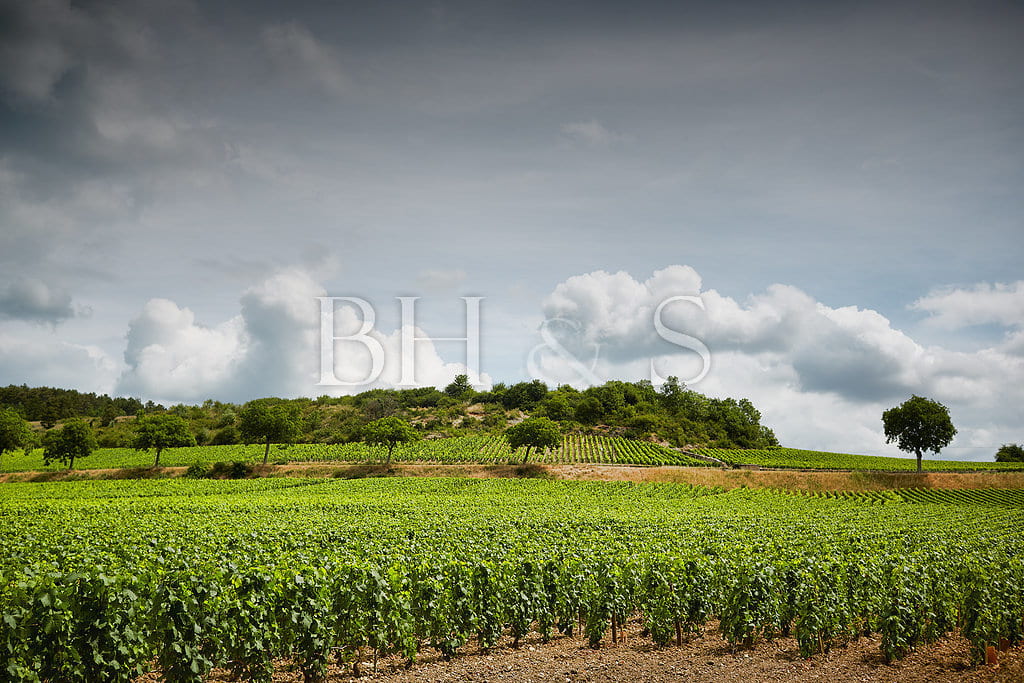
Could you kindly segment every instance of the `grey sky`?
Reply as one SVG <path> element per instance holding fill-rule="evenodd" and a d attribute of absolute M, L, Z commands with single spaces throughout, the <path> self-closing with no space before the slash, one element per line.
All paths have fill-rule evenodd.
<path fill-rule="evenodd" d="M 139 393 L 161 400 L 242 399 L 269 393 L 317 395 L 300 361 L 309 332 L 292 306 L 319 293 L 365 297 L 377 304 L 381 334 L 392 335 L 397 324 L 397 295 L 421 295 L 419 324 L 434 337 L 460 334 L 462 295 L 485 295 L 483 369 L 494 381 L 526 378 L 528 355 L 556 288 L 576 275 L 624 271 L 639 284 L 673 264 L 692 266 L 705 290 L 736 303 L 736 326 L 707 331 L 722 353 L 701 389 L 735 395 L 758 394 L 786 443 L 878 450 L 878 408 L 903 393 L 932 391 L 951 403 L 979 457 L 1000 440 L 1024 440 L 1021 410 L 991 414 L 969 395 L 1007 391 L 998 374 L 1024 385 L 1020 360 L 1021 258 L 1024 253 L 1024 8 L 1017 2 L 825 3 L 312 3 L 68 2 L 0 0 L 0 381 Z M 788 344 L 768 350 L 743 333 L 757 305 L 786 307 L 801 326 L 762 330 Z M 833 312 L 814 317 L 815 304 L 837 312 L 852 306 L 888 321 L 880 337 L 912 339 L 920 351 L 865 338 L 866 317 L 839 325 Z M 801 405 L 865 416 L 848 432 L 790 420 L 788 407 Z M 628 337 L 590 328 L 612 353 L 608 374 L 638 380 L 645 357 L 630 365 Z M 462 351 L 438 344 L 437 378 L 455 371 Z M 814 353 L 792 330 L 809 330 L 828 348 Z M 770 292 L 775 283 L 798 289 L 811 303 Z M 924 355 L 942 367 L 926 372 L 914 363 Z M 591 277 L 582 286 L 625 289 Z M 754 379 L 746 362 L 766 370 Z"/>

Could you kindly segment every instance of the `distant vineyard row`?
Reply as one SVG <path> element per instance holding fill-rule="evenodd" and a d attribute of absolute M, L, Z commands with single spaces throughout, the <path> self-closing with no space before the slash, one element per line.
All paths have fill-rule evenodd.
<path fill-rule="evenodd" d="M 828 499 L 847 500 L 860 502 L 884 504 L 893 502 L 950 505 L 985 506 L 1024 509 L 1024 489 L 980 489 L 976 490 L 954 489 L 934 489 L 913 488 L 881 491 L 834 491 L 812 492 L 792 491 L 791 495 Z"/>
<path fill-rule="evenodd" d="M 600 463 L 607 464 L 702 466 L 706 463 L 669 448 L 652 443 L 616 437 L 567 435 L 560 448 L 540 453 L 530 452 L 529 461 L 550 464 Z M 483 435 L 419 441 L 397 447 L 392 459 L 398 462 L 456 464 L 463 463 L 506 464 L 522 462 L 523 452 L 513 453 L 503 436 Z M 384 462 L 386 449 L 357 442 L 345 444 L 300 444 L 275 446 L 271 452 L 271 461 L 277 463 L 306 462 L 350 462 L 361 463 Z M 196 463 L 224 461 L 261 462 L 263 455 L 263 445 L 199 446 L 164 450 L 160 463 L 165 466 L 188 466 Z M 107 448 L 98 450 L 88 458 L 76 462 L 76 467 L 84 469 L 131 468 L 146 467 L 152 464 L 154 454 L 125 448 Z M 41 451 L 37 450 L 28 454 L 6 455 L 2 461 L 2 472 L 61 469 L 59 464 L 43 465 Z"/>
<path fill-rule="evenodd" d="M 903 458 L 836 453 L 787 448 L 743 449 L 695 448 L 693 452 L 700 455 L 712 457 L 731 465 L 756 465 L 765 467 L 806 469 L 869 470 L 902 471 L 916 471 L 916 461 L 911 458 Z M 1024 470 L 1024 463 L 975 462 L 925 459 L 922 464 L 924 470 L 933 471 L 1014 470 Z"/>

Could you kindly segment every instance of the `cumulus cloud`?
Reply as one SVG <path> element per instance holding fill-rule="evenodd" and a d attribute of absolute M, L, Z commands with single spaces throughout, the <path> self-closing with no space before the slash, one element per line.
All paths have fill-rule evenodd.
<path fill-rule="evenodd" d="M 797 435 L 810 447 L 817 439 L 836 448 L 887 451 L 879 430 L 880 411 L 918 392 L 949 404 L 955 417 L 962 419 L 963 444 L 983 440 L 978 432 L 1008 440 L 1019 427 L 1024 396 L 1024 358 L 1013 353 L 1021 341 L 969 352 L 921 345 L 876 311 L 854 307 L 831 308 L 795 287 L 776 284 L 739 302 L 712 289 L 703 291 L 700 275 L 688 266 L 670 266 L 640 282 L 627 273 L 594 272 L 573 277 L 559 284 L 543 302 L 544 316 L 566 354 L 548 350 L 539 367 L 555 381 L 594 382 L 571 363 L 576 358 L 601 380 L 620 377 L 649 378 L 652 358 L 659 375 L 697 376 L 702 363 L 694 347 L 670 342 L 657 332 L 653 318 L 660 303 L 673 296 L 699 296 L 702 306 L 683 300 L 662 307 L 660 318 L 666 328 L 686 334 L 706 345 L 711 351 L 710 373 L 693 387 L 717 395 L 749 396 L 761 406 L 769 425 L 778 427 L 781 439 Z M 1010 319 L 1004 297 L 995 297 L 1001 304 L 990 308 L 986 318 Z M 976 288 L 983 296 L 999 290 Z"/>
<path fill-rule="evenodd" d="M 228 386 L 245 354 L 246 339 L 243 319 L 236 317 L 213 328 L 196 324 L 194 312 L 165 299 L 153 299 L 146 304 L 141 312 L 129 325 L 124 360 L 127 367 L 118 384 L 118 393 L 182 401 L 198 398 L 203 391 L 218 386 Z"/>
<path fill-rule="evenodd" d="M 0 288 L 0 318 L 14 319 L 55 325 L 76 315 L 76 311 L 72 305 L 72 299 L 70 293 L 62 289 L 54 287 L 35 279 L 23 279 Z"/>
<path fill-rule="evenodd" d="M 320 297 L 328 296 L 326 290 L 303 269 L 286 267 L 241 294 L 239 315 L 212 327 L 198 323 L 192 311 L 164 298 L 151 300 L 129 326 L 124 357 L 126 369 L 118 381 L 117 392 L 171 402 L 194 402 L 210 398 L 239 401 L 270 395 L 288 397 L 354 393 L 377 387 L 396 387 L 401 380 L 402 329 L 387 335 L 375 329 L 369 333 L 384 351 L 384 372 L 370 383 L 345 386 L 320 385 Z M 415 344 L 415 381 L 418 386 L 438 386 L 448 383 L 458 374 L 466 371 L 463 364 L 444 362 L 429 339 Z M 365 345 L 355 342 L 337 342 L 334 356 L 336 377 L 343 382 L 358 383 L 371 376 L 371 360 Z M 336 314 L 336 330 L 357 330 L 362 323 L 358 313 L 352 307 L 340 306 Z M 419 328 L 404 330 L 406 334 L 425 339 L 428 333 Z"/>
<path fill-rule="evenodd" d="M 912 303 L 911 308 L 929 313 L 928 323 L 948 329 L 958 329 L 974 325 L 995 324 L 1010 327 L 1024 327 L 1024 280 L 1011 283 L 980 283 L 968 288 L 947 288 L 934 291 Z"/>

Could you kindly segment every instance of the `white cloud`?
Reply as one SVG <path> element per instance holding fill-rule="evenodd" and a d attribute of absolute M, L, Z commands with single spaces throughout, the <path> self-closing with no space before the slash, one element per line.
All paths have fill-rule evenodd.
<path fill-rule="evenodd" d="M 73 387 L 79 390 L 106 393 L 112 391 L 118 372 L 118 363 L 96 346 L 65 341 L 37 327 L 33 329 L 27 327 L 16 335 L 0 329 L 0 378 L 18 378 L 18 382 L 33 386 Z"/>
<path fill-rule="evenodd" d="M 1011 283 L 980 283 L 968 288 L 948 288 L 934 291 L 912 303 L 911 308 L 929 313 L 928 323 L 948 329 L 958 329 L 970 326 L 992 323 L 1009 327 L 1024 327 L 1024 280 Z"/>
<path fill-rule="evenodd" d="M 199 399 L 203 392 L 219 386 L 228 386 L 246 353 L 248 342 L 243 320 L 238 316 L 213 328 L 196 324 L 193 312 L 165 299 L 153 299 L 148 302 L 141 313 L 130 323 L 124 357 L 127 368 L 118 385 L 118 394 L 154 397 L 175 402 Z"/>
<path fill-rule="evenodd" d="M 214 327 L 198 324 L 192 311 L 162 298 L 151 300 L 130 326 L 124 358 L 127 368 L 118 383 L 117 392 L 168 402 L 197 402 L 208 398 L 243 401 L 262 396 L 297 397 L 361 392 L 375 387 L 396 387 L 401 379 L 401 330 L 386 335 L 375 329 L 370 334 L 386 350 L 383 374 L 370 384 L 351 386 L 320 386 L 320 311 L 318 298 L 328 293 L 301 268 L 286 268 L 242 293 L 240 314 Z M 444 362 L 431 341 L 420 341 L 415 344 L 415 378 L 417 386 L 443 386 L 465 370 L 464 364 Z M 359 382 L 370 376 L 371 360 L 363 345 L 356 342 L 337 343 L 334 372 L 341 381 Z M 361 321 L 351 307 L 340 307 L 336 314 L 336 330 L 358 329 Z M 405 331 L 422 339 L 429 335 L 419 328 Z M 484 384 L 490 384 L 490 377 L 483 375 Z"/>
<path fill-rule="evenodd" d="M 649 377 L 649 361 L 654 357 L 659 375 L 695 376 L 702 366 L 697 353 L 659 338 L 652 319 L 659 303 L 671 296 L 700 294 L 705 310 L 684 301 L 665 306 L 661 319 L 667 327 L 697 338 L 711 348 L 711 372 L 693 388 L 714 395 L 746 396 L 753 399 L 785 444 L 868 452 L 894 452 L 884 444 L 879 421 L 882 410 L 918 392 L 948 404 L 961 431 L 960 445 L 977 445 L 986 440 L 1018 440 L 1024 402 L 1024 359 L 1018 354 L 1019 338 L 998 347 L 966 352 L 919 344 L 876 311 L 853 307 L 831 308 L 792 286 L 774 285 L 741 303 L 714 290 L 701 291 L 701 276 L 688 266 L 670 266 L 641 282 L 624 272 L 612 274 L 600 271 L 573 277 L 559 284 L 543 303 L 545 318 L 562 322 L 552 328 L 561 344 L 587 367 L 598 347 L 601 355 L 594 367 L 599 379 Z M 565 359 L 549 351 L 540 364 L 549 380 L 580 382 L 580 376 Z M 993 454 L 982 449 L 966 452 L 952 450 L 946 455 L 988 457 Z"/>

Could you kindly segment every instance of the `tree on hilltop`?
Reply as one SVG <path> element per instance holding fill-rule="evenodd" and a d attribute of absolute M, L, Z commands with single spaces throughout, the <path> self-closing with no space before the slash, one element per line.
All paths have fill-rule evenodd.
<path fill-rule="evenodd" d="M 1024 462 L 1024 447 L 1017 444 L 1003 444 L 998 450 L 995 458 L 996 462 Z"/>
<path fill-rule="evenodd" d="M 465 398 L 473 393 L 473 388 L 469 381 L 467 374 L 460 374 L 455 377 L 453 381 L 444 388 L 444 393 L 450 397 L 456 399 L 460 399 Z"/>
<path fill-rule="evenodd" d="M 957 431 L 951 421 L 948 409 L 939 402 L 915 395 L 901 405 L 885 411 L 882 417 L 887 444 L 896 441 L 899 449 L 916 455 L 918 472 L 922 472 L 922 455 L 924 451 L 930 451 L 936 454 L 951 442 Z"/>

